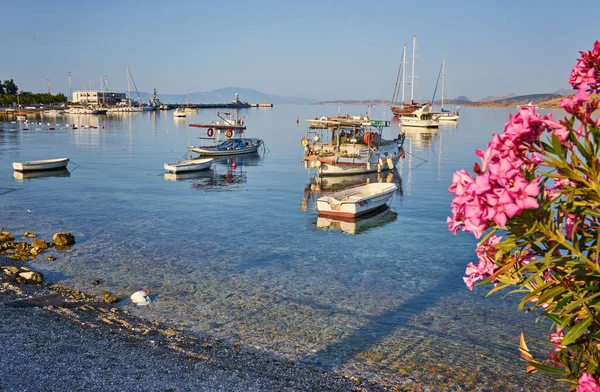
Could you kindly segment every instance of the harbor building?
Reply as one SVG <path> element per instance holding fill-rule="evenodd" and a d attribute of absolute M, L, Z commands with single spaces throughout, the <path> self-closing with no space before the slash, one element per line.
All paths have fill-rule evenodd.
<path fill-rule="evenodd" d="M 72 100 L 73 103 L 110 105 L 115 105 L 121 102 L 126 100 L 126 92 L 95 91 L 73 91 Z"/>

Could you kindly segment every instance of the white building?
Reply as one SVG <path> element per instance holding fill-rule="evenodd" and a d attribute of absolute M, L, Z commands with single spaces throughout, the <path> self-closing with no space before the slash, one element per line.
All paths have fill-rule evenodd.
<path fill-rule="evenodd" d="M 126 93 L 122 92 L 93 91 L 92 91 L 73 91 L 72 102 L 75 103 L 100 104 L 107 105 L 115 105 L 123 100 L 126 100 Z"/>

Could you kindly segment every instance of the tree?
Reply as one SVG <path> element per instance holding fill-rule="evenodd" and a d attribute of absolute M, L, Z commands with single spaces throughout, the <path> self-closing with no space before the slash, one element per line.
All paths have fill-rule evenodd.
<path fill-rule="evenodd" d="M 553 323 L 548 339 L 554 349 L 546 360 L 536 360 L 531 354 L 521 333 L 520 353 L 527 362 L 527 371 L 532 373 L 538 370 L 551 373 L 571 383 L 571 388 L 581 392 L 600 391 L 600 158 L 600 100 L 596 94 L 600 93 L 600 42 L 596 41 L 591 51 L 583 52 L 572 70 L 569 82 L 577 92 L 573 98 L 562 98 L 561 106 L 569 116 L 556 123 L 550 114 L 542 117 L 532 108 L 521 108 L 518 114 L 511 116 L 502 134 L 494 135 L 486 150 L 476 150 L 482 162 L 473 164 L 474 177 L 464 169 L 455 173 L 449 191 L 456 195 L 452 202 L 452 217 L 448 218 L 449 230 L 456 232 L 461 228 L 481 239 L 476 250 L 478 263 L 468 263 L 464 280 L 471 291 L 477 281 L 494 285 L 489 294 L 505 289 L 523 296 L 518 310 L 536 311 Z"/>
<path fill-rule="evenodd" d="M 5 80 L 4 83 L 4 88 L 7 94 L 16 95 L 18 90 L 18 88 L 13 79 L 9 79 L 11 80 Z"/>
<path fill-rule="evenodd" d="M 5 93 L 4 86 L 1 82 L 0 84 L 0 95 L 6 94 Z"/>

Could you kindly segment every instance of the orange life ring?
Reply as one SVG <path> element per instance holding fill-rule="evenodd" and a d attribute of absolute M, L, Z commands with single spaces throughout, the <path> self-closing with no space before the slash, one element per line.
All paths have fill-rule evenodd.
<path fill-rule="evenodd" d="M 404 151 L 401 156 L 402 159 L 405 159 L 406 155 Z"/>
<path fill-rule="evenodd" d="M 233 136 L 233 132 L 232 129 L 228 129 L 226 132 L 226 136 L 227 138 L 231 138 Z"/>
<path fill-rule="evenodd" d="M 364 134 L 363 140 L 365 144 L 370 144 L 373 142 L 374 138 L 374 133 L 370 132 L 368 132 Z"/>
<path fill-rule="evenodd" d="M 214 132 L 212 128 L 208 128 L 206 134 L 207 132 L 207 136 L 209 137 L 212 137 L 214 134 Z"/>

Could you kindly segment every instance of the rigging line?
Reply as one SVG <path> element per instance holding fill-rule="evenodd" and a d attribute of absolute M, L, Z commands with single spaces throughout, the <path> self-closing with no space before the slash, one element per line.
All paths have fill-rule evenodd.
<path fill-rule="evenodd" d="M 138 101 L 141 102 L 141 98 L 134 79 L 132 74 L 129 68 L 128 67 L 128 71 L 132 81 L 136 90 L 136 92 L 138 96 Z"/>
<path fill-rule="evenodd" d="M 442 64 L 440 67 L 437 80 L 433 95 L 432 101 L 431 102 L 433 107 L 433 105 L 434 101 L 440 78 L 440 77 L 442 70 Z"/>
<path fill-rule="evenodd" d="M 0 188 L 1 189 L 5 191 L 3 192 L 1 192 L 0 195 L 4 195 L 9 193 L 12 192 L 16 191 L 23 190 L 23 188 Z"/>
<path fill-rule="evenodd" d="M 402 66 L 402 62 L 405 60 L 403 58 L 398 69 L 397 77 L 395 85 L 394 92 L 391 102 L 392 105 L 394 105 L 396 101 L 398 86 L 398 84 L 400 76 Z"/>
<path fill-rule="evenodd" d="M 427 160 L 409 152 L 405 151 L 406 152 L 410 155 L 423 161 L 423 163 L 428 162 L 428 160 Z"/>

